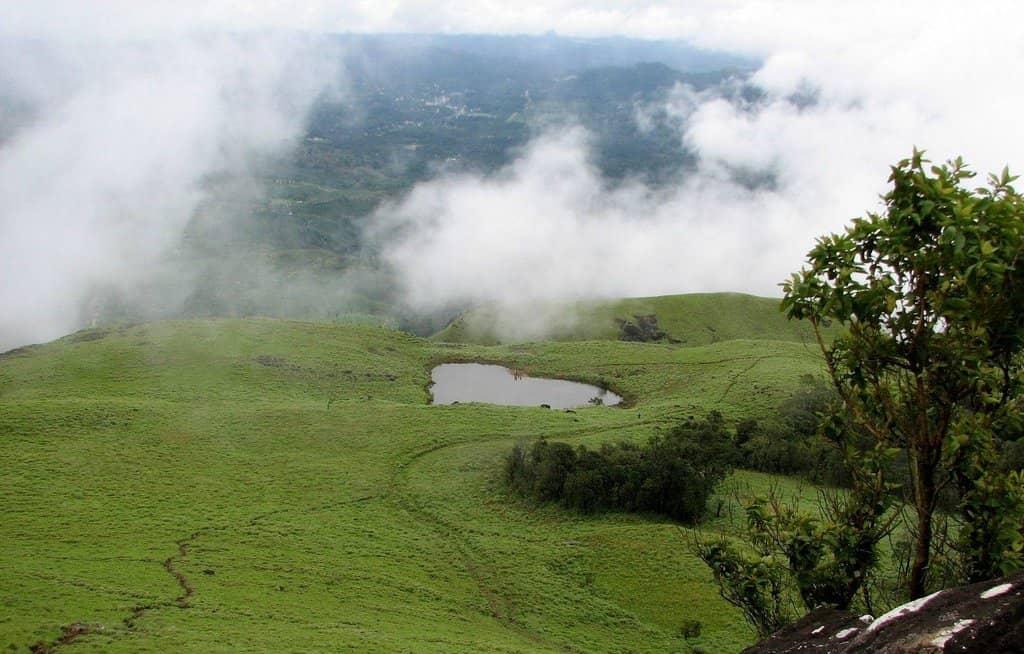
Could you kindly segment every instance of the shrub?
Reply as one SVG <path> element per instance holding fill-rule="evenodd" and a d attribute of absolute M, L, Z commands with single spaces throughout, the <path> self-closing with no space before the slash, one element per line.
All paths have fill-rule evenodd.
<path fill-rule="evenodd" d="M 505 460 L 506 481 L 511 489 L 540 502 L 557 502 L 570 509 L 585 513 L 607 510 L 637 511 L 663 514 L 681 522 L 695 523 L 704 513 L 708 498 L 729 470 L 735 458 L 733 441 L 720 414 L 713 413 L 702 421 L 687 420 L 666 434 L 652 437 L 644 447 L 628 443 L 606 444 L 595 450 L 580 446 L 575 449 L 564 443 L 537 440 L 526 452 L 521 445 L 515 446 Z"/>

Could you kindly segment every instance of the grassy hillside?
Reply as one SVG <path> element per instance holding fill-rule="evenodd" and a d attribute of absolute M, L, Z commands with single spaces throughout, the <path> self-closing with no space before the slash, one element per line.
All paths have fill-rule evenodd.
<path fill-rule="evenodd" d="M 516 308 L 481 307 L 461 315 L 430 340 L 446 342 L 494 344 L 544 338 L 558 341 L 615 340 L 621 337 L 619 320 L 636 321 L 636 316 L 655 315 L 660 329 L 666 333 L 666 340 L 689 346 L 704 345 L 735 339 L 761 339 L 813 343 L 813 335 L 806 324 L 789 320 L 780 312 L 780 300 L 735 293 L 703 293 L 603 301 L 576 302 L 567 306 L 563 303 Z M 533 316 L 553 316 L 552 321 L 545 320 L 546 330 L 540 330 L 530 323 Z"/>
<path fill-rule="evenodd" d="M 453 652 L 597 652 L 736 651 L 753 638 L 735 610 L 719 599 L 709 575 L 689 552 L 677 526 L 662 520 L 620 515 L 583 518 L 552 508 L 538 509 L 506 496 L 498 480 L 501 458 L 513 442 L 542 435 L 575 443 L 644 438 L 684 416 L 717 407 L 733 419 L 767 411 L 820 366 L 812 352 L 799 342 L 736 340 L 694 347 L 614 342 L 541 343 L 523 346 L 439 345 L 386 329 L 266 320 L 177 322 L 84 331 L 55 342 L 0 355 L 0 451 L 4 482 L 0 486 L 0 645 L 21 653 L 36 644 L 82 652 L 262 652 L 266 651 Z M 632 401 L 630 408 L 595 407 L 569 412 L 481 405 L 428 406 L 429 367 L 438 361 L 483 360 L 515 363 L 535 373 L 603 382 Z M 765 477 L 744 472 L 729 482 L 737 488 L 764 487 Z M 679 633 L 686 620 L 700 620 L 703 635 L 688 642 Z M 737 517 L 727 511 L 706 528 L 731 530 Z"/>

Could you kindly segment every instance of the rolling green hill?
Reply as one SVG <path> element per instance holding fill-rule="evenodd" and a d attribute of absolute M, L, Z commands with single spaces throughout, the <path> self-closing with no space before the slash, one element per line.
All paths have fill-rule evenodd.
<path fill-rule="evenodd" d="M 693 294 L 600 301 L 548 304 L 508 308 L 485 306 L 465 313 L 432 337 L 433 341 L 491 344 L 535 339 L 542 331 L 527 329 L 519 330 L 507 324 L 518 320 L 527 324 L 532 314 L 557 316 L 544 338 L 559 341 L 574 341 L 620 339 L 621 335 L 619 320 L 635 322 L 637 316 L 655 315 L 660 329 L 666 333 L 666 340 L 687 346 L 704 345 L 736 339 L 754 339 L 809 343 L 815 342 L 813 334 L 806 324 L 789 320 L 780 312 L 780 300 L 735 293 L 701 293 Z"/>
<path fill-rule="evenodd" d="M 735 610 L 719 598 L 708 573 L 690 552 L 680 528 L 664 520 L 619 514 L 584 518 L 550 507 L 537 508 L 507 496 L 499 480 L 502 456 L 514 442 L 543 435 L 572 443 L 644 438 L 686 416 L 718 408 L 731 420 L 767 412 L 821 366 L 811 350 L 796 340 L 729 340 L 697 346 L 600 341 L 501 346 L 437 344 L 383 328 L 262 320 L 168 322 L 79 332 L 55 342 L 0 354 L 0 525 L 0 645 L 21 653 L 38 644 L 52 651 L 169 652 L 357 651 L 362 652 L 597 652 L 736 651 L 754 638 Z M 471 404 L 428 406 L 429 368 L 438 361 L 511 362 L 534 373 L 603 383 L 630 399 L 628 408 L 595 407 L 568 412 Z M 738 472 L 730 488 L 765 487 L 765 476 Z M 727 510 L 704 529 L 730 531 L 740 516 Z M 622 303 L 623 311 L 661 310 L 663 299 Z M 679 626 L 699 620 L 703 633 L 687 642 Z M 665 314 L 665 327 L 686 324 Z"/>

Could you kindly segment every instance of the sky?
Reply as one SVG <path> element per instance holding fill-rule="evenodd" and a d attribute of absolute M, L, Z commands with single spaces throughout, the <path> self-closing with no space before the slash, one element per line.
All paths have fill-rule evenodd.
<path fill-rule="evenodd" d="M 423 2 L 375 0 L 339 2 L 106 0 L 0 0 L 0 73 L 21 95 L 46 108 L 34 123 L 0 145 L 0 348 L 53 337 L 81 325 L 82 315 L 74 309 L 88 283 L 120 284 L 144 274 L 158 254 L 172 245 L 202 197 L 203 176 L 226 169 L 245 169 L 248 158 L 284 151 L 301 135 L 305 113 L 321 91 L 344 94 L 344 72 L 310 59 L 320 32 L 519 33 L 671 39 L 758 58 L 763 64 L 751 80 L 764 91 L 764 101 L 746 107 L 717 94 L 678 88 L 658 106 L 637 107 L 637 120 L 656 114 L 670 116 L 680 144 L 698 155 L 697 170 L 662 189 L 634 180 L 610 188 L 593 168 L 589 134 L 575 127 L 539 134 L 506 169 L 491 175 L 441 176 L 378 211 L 377 224 L 403 227 L 404 237 L 385 251 L 412 303 L 424 309 L 456 303 L 730 290 L 777 296 L 779 282 L 798 267 L 815 238 L 878 206 L 889 166 L 918 146 L 940 161 L 960 154 L 980 172 L 1024 168 L 1024 134 L 1018 114 L 1024 103 L 1024 8 L 1013 2 L 634 1 Z M 735 169 L 774 176 L 774 188 L 751 191 L 732 180 Z M 810 106 L 793 97 L 814 97 Z"/>

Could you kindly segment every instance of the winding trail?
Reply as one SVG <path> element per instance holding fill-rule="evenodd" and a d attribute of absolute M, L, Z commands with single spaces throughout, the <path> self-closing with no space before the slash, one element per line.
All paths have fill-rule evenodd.
<path fill-rule="evenodd" d="M 147 612 L 172 606 L 184 609 L 189 608 L 191 599 L 195 592 L 194 587 L 178 566 L 187 557 L 190 543 L 200 536 L 207 529 L 195 531 L 186 538 L 176 541 L 178 553 L 164 560 L 162 566 L 175 579 L 182 590 L 182 594 L 171 601 L 137 605 L 131 609 L 130 614 L 122 619 L 122 624 L 129 630 L 135 629 L 137 623 Z M 73 643 L 83 636 L 105 632 L 104 625 L 77 622 L 61 626 L 61 635 L 56 639 L 48 643 L 40 641 L 28 647 L 33 654 L 53 654 L 65 646 Z"/>
<path fill-rule="evenodd" d="M 124 627 L 129 630 L 134 630 L 139 620 L 151 611 L 172 607 L 183 609 L 190 608 L 191 600 L 195 593 L 195 588 L 179 566 L 187 559 L 191 544 L 202 535 L 207 532 L 227 529 L 227 526 L 211 526 L 193 532 L 185 538 L 175 541 L 177 553 L 165 559 L 162 563 L 164 570 L 175 579 L 182 593 L 172 600 L 135 605 L 121 621 Z M 87 635 L 105 632 L 104 625 L 75 622 L 61 627 L 61 636 L 48 643 L 41 641 L 29 646 L 29 650 L 35 654 L 53 654 L 64 647 Z M 247 524 L 252 524 L 270 514 L 261 514 L 250 519 Z"/>
<path fill-rule="evenodd" d="M 479 440 L 466 440 L 434 446 L 417 451 L 405 462 L 396 468 L 389 484 L 389 494 L 396 505 L 436 534 L 445 538 L 454 546 L 459 561 L 487 603 L 490 616 L 504 628 L 537 645 L 554 650 L 572 652 L 578 651 L 555 642 L 534 631 L 517 619 L 514 605 L 496 589 L 492 588 L 483 569 L 479 565 L 468 541 L 457 536 L 461 531 L 461 526 L 448 521 L 439 515 L 425 509 L 412 499 L 413 495 L 403 488 L 407 471 L 414 465 L 429 455 L 452 448 L 473 444 L 509 440 L 508 435 L 503 434 Z"/>
<path fill-rule="evenodd" d="M 735 374 L 725 387 L 719 400 L 720 403 L 723 402 L 737 381 L 752 370 L 763 361 L 773 357 L 767 356 L 762 356 L 754 359 L 750 365 L 743 369 L 735 373 Z"/>
<path fill-rule="evenodd" d="M 55 640 L 49 643 L 41 641 L 29 646 L 29 650 L 34 654 L 50 654 L 59 650 L 59 648 L 72 643 L 82 636 L 96 633 L 100 633 L 104 631 L 103 626 L 98 624 L 89 624 L 76 622 L 61 627 L 61 636 Z"/>
<path fill-rule="evenodd" d="M 414 500 L 414 494 L 405 488 L 409 470 L 429 456 L 448 449 L 501 442 L 513 442 L 515 438 L 508 434 L 496 434 L 480 438 L 460 440 L 443 444 L 438 444 L 413 452 L 407 460 L 396 467 L 390 479 L 387 493 L 396 505 L 433 531 L 441 535 L 454 545 L 459 559 L 467 573 L 488 605 L 490 616 L 505 628 L 535 644 L 556 651 L 573 653 L 581 651 L 571 645 L 553 640 L 533 630 L 517 617 L 515 603 L 493 586 L 479 556 L 467 539 L 457 537 L 463 530 L 463 526 L 425 508 Z M 673 410 L 642 420 L 633 421 L 620 425 L 595 429 L 592 425 L 552 431 L 543 435 L 547 438 L 569 438 L 586 435 L 614 432 L 646 425 L 661 424 L 676 417 Z"/>
<path fill-rule="evenodd" d="M 137 623 L 147 612 L 173 606 L 182 609 L 190 609 L 192 599 L 196 592 L 195 588 L 189 579 L 180 568 L 188 556 L 190 548 L 198 538 L 210 532 L 228 530 L 230 526 L 223 525 L 206 527 L 195 531 L 185 538 L 175 541 L 178 549 L 176 554 L 164 560 L 161 566 L 177 581 L 182 593 L 172 600 L 154 604 L 139 605 L 133 608 L 129 616 L 125 617 L 121 622 L 129 629 L 134 629 Z M 300 513 L 322 511 L 346 504 L 359 503 L 372 499 L 377 496 L 370 495 L 299 509 L 288 507 L 264 512 L 253 516 L 243 523 L 245 527 L 254 527 L 260 522 L 275 515 L 294 511 Z M 55 650 L 42 650 L 47 653 Z"/>
<path fill-rule="evenodd" d="M 451 522 L 419 505 L 405 486 L 409 469 L 431 454 L 451 448 L 513 440 L 512 436 L 504 433 L 434 445 L 411 452 L 407 460 L 395 467 L 387 490 L 382 494 L 373 494 L 307 507 L 287 507 L 257 514 L 238 525 L 251 527 L 274 515 L 291 512 L 306 513 L 329 510 L 341 506 L 390 497 L 397 505 L 432 530 L 447 537 L 460 532 L 462 526 Z M 486 601 L 492 617 L 504 627 L 540 646 L 563 652 L 577 652 L 572 646 L 553 641 L 531 629 L 517 618 L 514 604 L 493 585 L 489 575 L 480 563 L 480 556 L 466 539 L 455 539 L 456 551 L 464 568 Z M 172 599 L 135 605 L 121 621 L 126 631 L 135 630 L 140 620 L 150 612 L 169 608 L 190 609 L 197 589 L 182 568 L 196 540 L 211 532 L 230 529 L 232 525 L 213 525 L 195 530 L 187 536 L 175 541 L 176 552 L 162 561 L 162 567 L 177 583 L 181 593 Z M 61 626 L 59 636 L 50 642 L 40 641 L 27 647 L 34 654 L 53 654 L 86 636 L 103 633 L 117 634 L 96 623 L 74 622 Z M 569 438 L 597 433 L 605 433 L 665 422 L 675 418 L 670 411 L 644 419 L 595 430 L 593 426 L 583 426 L 553 431 L 545 436 L 556 438 Z"/>
<path fill-rule="evenodd" d="M 164 569 L 172 576 L 176 579 L 183 592 L 174 601 L 179 608 L 185 609 L 189 607 L 191 599 L 195 592 L 194 588 L 184 574 L 175 564 L 176 559 L 178 563 L 183 563 L 188 554 L 190 543 L 200 536 L 201 530 L 192 533 L 189 537 L 175 542 L 178 546 L 178 555 L 167 558 L 163 564 Z"/>

